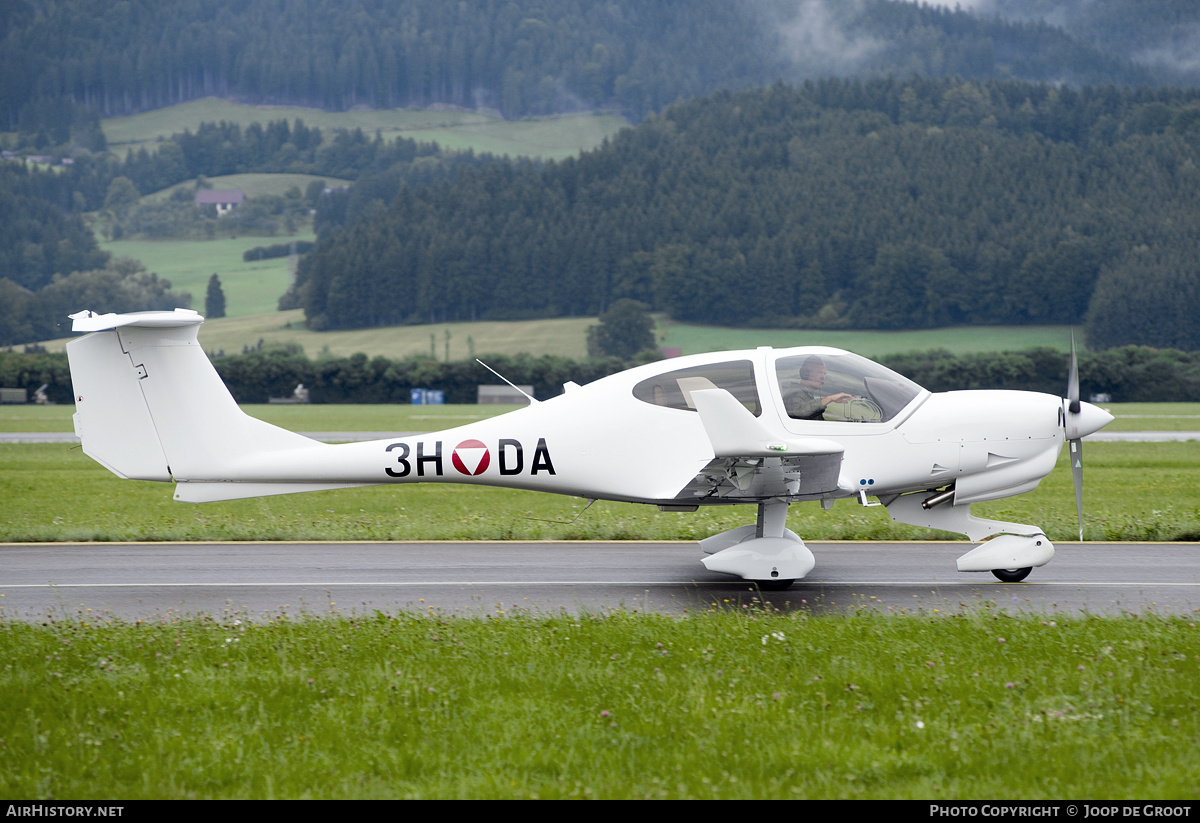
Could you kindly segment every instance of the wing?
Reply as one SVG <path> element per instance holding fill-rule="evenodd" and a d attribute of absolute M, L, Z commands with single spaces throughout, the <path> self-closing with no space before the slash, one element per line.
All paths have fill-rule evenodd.
<path fill-rule="evenodd" d="M 772 432 L 725 389 L 694 391 L 692 396 L 715 456 L 680 492 L 676 499 L 695 503 L 725 501 L 734 502 L 785 498 L 788 502 L 819 499 L 837 489 L 844 447 L 835 441 L 819 438 L 786 438 Z"/>

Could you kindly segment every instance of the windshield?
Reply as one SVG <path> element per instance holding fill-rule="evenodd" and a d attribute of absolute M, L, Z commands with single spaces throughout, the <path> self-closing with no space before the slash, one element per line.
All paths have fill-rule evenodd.
<path fill-rule="evenodd" d="M 922 390 L 920 386 L 897 373 L 868 359 L 849 353 L 783 356 L 776 360 L 776 372 L 788 416 L 794 419 L 849 421 L 857 422 L 887 422 L 901 412 Z"/>

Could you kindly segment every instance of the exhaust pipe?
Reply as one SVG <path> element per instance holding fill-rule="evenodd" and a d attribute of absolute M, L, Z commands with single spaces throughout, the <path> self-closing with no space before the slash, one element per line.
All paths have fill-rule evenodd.
<path fill-rule="evenodd" d="M 947 502 L 951 502 L 955 495 L 955 489 L 951 488 L 943 492 L 934 495 L 924 500 L 921 505 L 923 509 L 928 510 Z"/>

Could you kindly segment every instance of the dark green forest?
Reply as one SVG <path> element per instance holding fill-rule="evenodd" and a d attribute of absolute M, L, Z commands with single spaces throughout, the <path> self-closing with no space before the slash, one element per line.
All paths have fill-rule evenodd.
<path fill-rule="evenodd" d="M 199 3 L 171 0 L 0 0 L 0 129 L 22 131 L 45 144 L 63 144 L 74 115 L 70 103 L 107 116 L 148 110 L 206 96 L 234 97 L 252 102 L 301 104 L 339 111 L 358 105 L 390 108 L 438 103 L 497 110 L 509 117 L 611 108 L 636 121 L 674 101 L 715 91 L 835 75 L 880 75 L 1016 79 L 1074 84 L 1195 82 L 1197 68 L 1152 57 L 1181 39 L 1180 24 L 1195 23 L 1197 11 L 1189 0 L 1116 0 L 1098 5 L 1077 0 L 998 2 L 999 17 L 889 0 L 666 0 L 652 3 L 624 0 L 219 0 Z"/>
<path fill-rule="evenodd" d="M 1088 323 L 1088 342 L 1101 348 L 1135 342 L 1189 349 L 1200 348 L 1200 299 L 1192 257 L 1200 239 L 1200 92 L 1159 88 L 1058 88 L 1005 81 L 884 80 L 820 82 L 716 94 L 672 106 L 583 157 L 546 165 L 498 164 L 462 171 L 454 182 L 402 189 L 385 211 L 328 234 L 301 265 L 295 294 L 314 329 L 424 322 L 597 314 L 619 298 L 637 299 L 680 320 L 716 324 L 890 329 L 971 324 Z"/>

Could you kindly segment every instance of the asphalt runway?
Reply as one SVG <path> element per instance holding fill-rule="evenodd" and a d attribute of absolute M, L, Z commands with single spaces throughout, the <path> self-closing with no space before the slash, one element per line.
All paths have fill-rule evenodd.
<path fill-rule="evenodd" d="M 899 612 L 958 612 L 979 607 L 1042 613 L 1135 613 L 1190 614 L 1200 611 L 1200 545 L 1157 543 L 1059 543 L 1055 559 L 1019 584 L 1001 584 L 990 575 L 957 573 L 954 560 L 971 547 L 965 542 L 809 542 L 818 562 L 811 575 L 783 592 L 760 592 L 751 584 L 705 570 L 699 561 L 702 554 L 696 543 L 582 542 L 369 543 L 0 544 L 0 619 L 39 620 L 86 616 L 132 620 L 178 615 L 243 615 L 253 620 L 286 615 L 368 614 L 422 611 L 479 616 L 501 612 L 574 613 L 620 609 L 678 614 L 709 608 L 739 608 L 763 599 L 777 608 L 840 613 L 862 608 Z"/>

